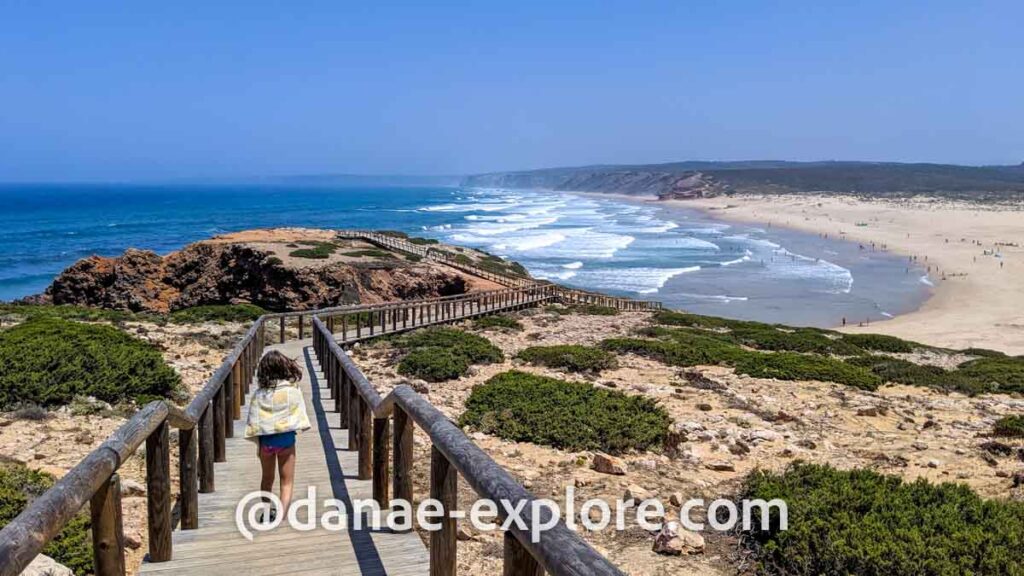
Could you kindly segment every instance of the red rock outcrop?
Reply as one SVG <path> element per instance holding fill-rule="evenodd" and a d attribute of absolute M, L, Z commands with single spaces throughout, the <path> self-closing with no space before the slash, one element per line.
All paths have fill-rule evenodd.
<path fill-rule="evenodd" d="M 283 251 L 274 250 L 274 246 L 227 242 L 221 239 L 192 244 L 177 252 L 162 256 L 150 251 L 130 249 L 117 258 L 93 256 L 80 260 L 60 274 L 38 301 L 160 313 L 201 305 L 250 302 L 272 311 L 310 309 L 352 303 L 371 303 L 397 299 L 442 296 L 464 293 L 470 289 L 471 281 L 457 272 L 434 264 L 409 262 L 399 258 L 378 259 L 360 258 L 353 261 L 323 261 L 307 260 L 297 264 L 294 259 L 277 257 L 288 253 L 290 244 L 281 244 Z"/>

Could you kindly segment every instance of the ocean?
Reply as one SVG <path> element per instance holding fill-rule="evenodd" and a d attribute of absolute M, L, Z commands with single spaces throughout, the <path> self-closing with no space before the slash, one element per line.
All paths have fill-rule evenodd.
<path fill-rule="evenodd" d="M 215 234 L 259 227 L 294 226 L 332 228 L 390 229 L 478 248 L 522 262 L 534 276 L 581 288 L 665 302 L 666 306 L 706 314 L 808 326 L 835 326 L 845 318 L 850 322 L 875 321 L 914 310 L 930 295 L 929 279 L 919 268 L 909 267 L 905 257 L 847 242 L 794 231 L 719 221 L 699 211 L 613 197 L 544 191 L 467 189 L 452 187 L 337 187 L 324 185 L 259 183 L 226 185 L 2 185 L 0 193 L 0 300 L 10 300 L 41 292 L 60 271 L 78 259 L 93 254 L 115 256 L 132 246 L 163 254 Z"/>

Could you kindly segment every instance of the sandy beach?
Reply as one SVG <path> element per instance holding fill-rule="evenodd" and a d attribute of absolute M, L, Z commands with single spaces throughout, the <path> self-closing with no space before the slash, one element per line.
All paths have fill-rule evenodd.
<path fill-rule="evenodd" d="M 867 249 L 886 250 L 917 259 L 917 264 L 930 269 L 929 279 L 935 285 L 934 294 L 919 310 L 867 326 L 858 326 L 854 320 L 844 329 L 851 332 L 873 332 L 890 334 L 932 345 L 957 348 L 982 347 L 1000 350 L 1012 354 L 1024 354 L 1024 210 L 1024 205 L 983 205 L 934 199 L 892 200 L 863 200 L 845 197 L 813 195 L 785 196 L 734 196 L 709 199 L 666 202 L 681 207 L 700 209 L 717 218 L 773 226 L 780 226 L 860 243 Z"/>

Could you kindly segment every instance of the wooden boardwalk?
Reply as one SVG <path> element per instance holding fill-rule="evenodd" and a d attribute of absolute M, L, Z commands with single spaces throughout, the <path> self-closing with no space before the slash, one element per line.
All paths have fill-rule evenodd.
<path fill-rule="evenodd" d="M 227 462 L 216 464 L 216 492 L 199 495 L 199 528 L 195 530 L 176 530 L 173 535 L 173 559 L 167 562 L 143 564 L 139 573 L 163 576 L 196 574 L 241 576 L 246 575 L 310 574 L 325 575 L 423 575 L 428 573 L 429 561 L 427 549 L 415 532 L 393 533 L 365 529 L 334 532 L 321 529 L 304 533 L 282 525 L 270 532 L 256 533 L 251 542 L 241 535 L 235 524 L 235 506 L 248 493 L 259 489 L 260 470 L 255 444 L 242 438 L 247 404 L 240 419 L 234 423 L 234 437 L 227 440 Z M 356 479 L 357 453 L 348 449 L 347 430 L 339 429 L 339 415 L 331 410 L 334 404 L 307 339 L 269 347 L 301 361 L 304 375 L 301 381 L 312 429 L 298 435 L 295 500 L 305 497 L 309 486 L 316 486 L 318 500 L 337 497 L 350 509 L 352 500 L 371 500 L 371 481 Z"/>

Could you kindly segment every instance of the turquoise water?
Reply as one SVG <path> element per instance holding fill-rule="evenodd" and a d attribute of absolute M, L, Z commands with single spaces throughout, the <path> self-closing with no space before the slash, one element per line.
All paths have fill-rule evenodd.
<path fill-rule="evenodd" d="M 570 285 L 624 295 L 662 300 L 669 306 L 725 316 L 821 326 L 836 325 L 844 316 L 851 321 L 878 320 L 914 309 L 929 295 L 925 277 L 900 257 L 802 233 L 716 221 L 696 211 L 666 208 L 657 204 L 543 191 L 468 190 L 457 188 L 369 188 L 292 185 L 141 186 L 133 185 L 0 185 L 0 301 L 41 292 L 60 271 L 78 259 L 93 254 L 114 256 L 131 246 L 165 253 L 214 234 L 259 227 L 292 226 L 339 228 L 390 229 L 476 247 L 522 262 L 534 275 Z"/>

